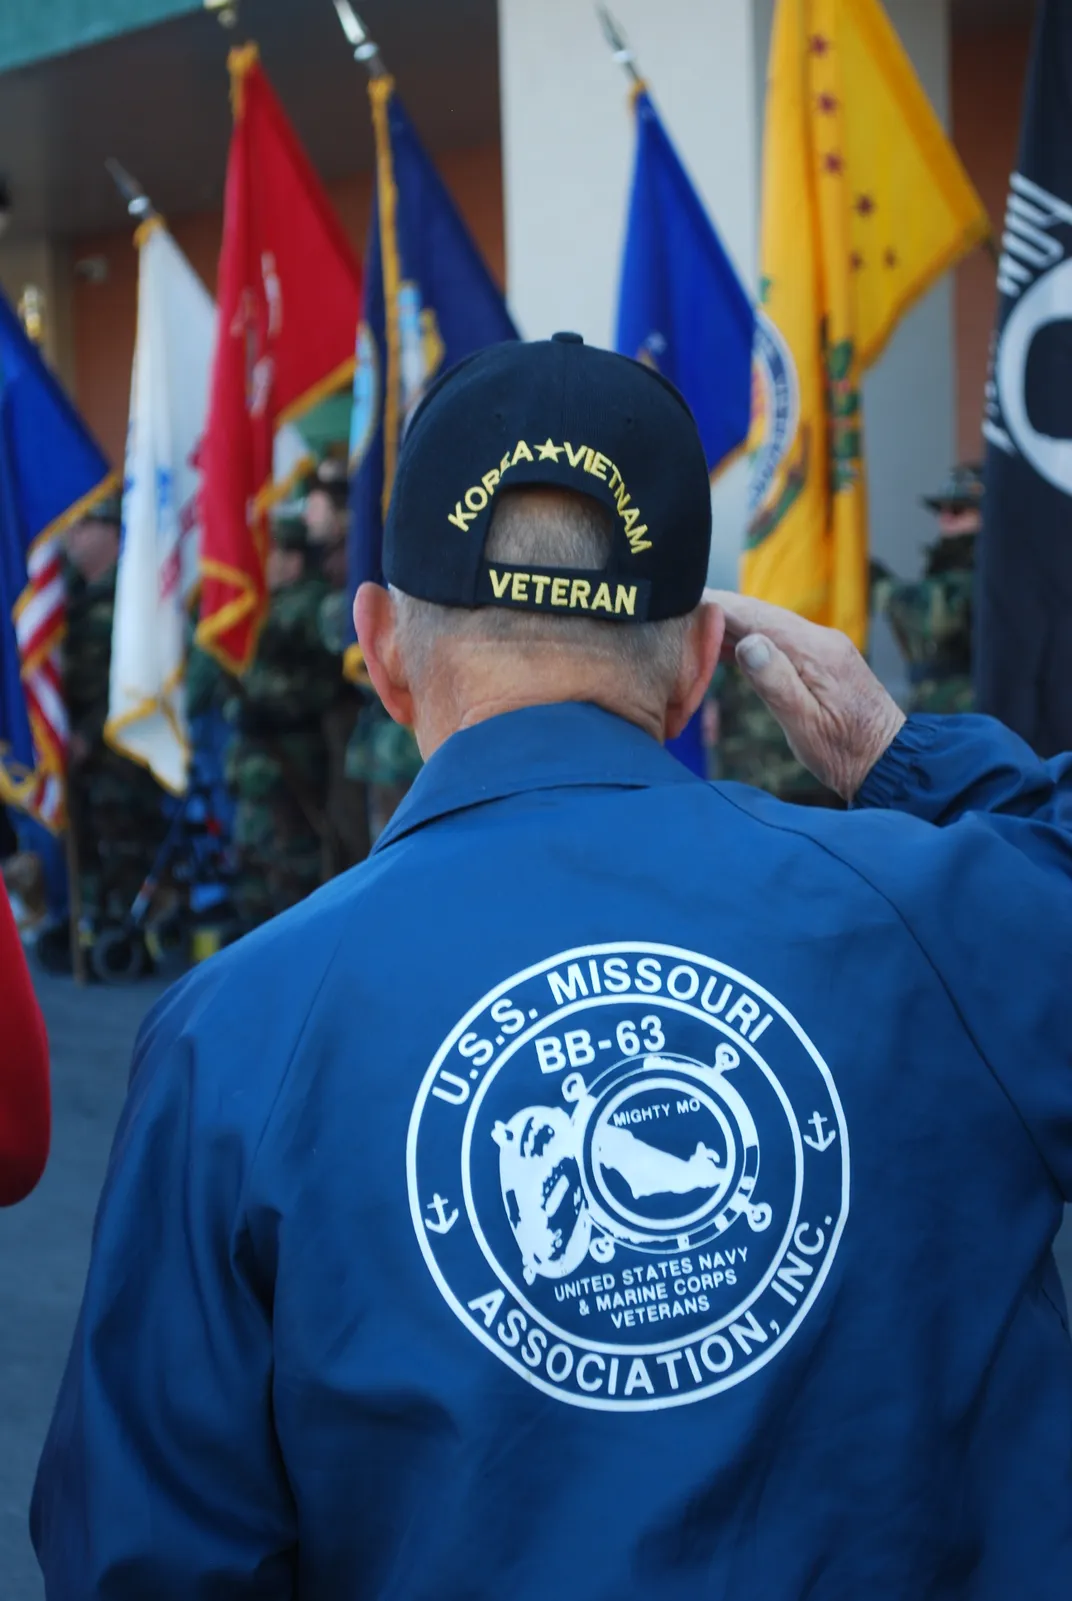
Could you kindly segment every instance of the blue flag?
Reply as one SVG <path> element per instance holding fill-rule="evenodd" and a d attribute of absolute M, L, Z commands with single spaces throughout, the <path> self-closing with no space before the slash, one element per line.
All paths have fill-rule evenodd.
<path fill-rule="evenodd" d="M 755 318 L 752 304 L 645 90 L 636 95 L 637 148 L 621 274 L 616 350 L 653 365 L 679 389 L 694 413 L 712 474 L 745 442 L 750 425 L 752 348 Z"/>
<path fill-rule="evenodd" d="M 376 145 L 376 188 L 365 263 L 364 309 L 358 332 L 350 449 L 352 479 L 349 572 L 352 593 L 364 580 L 382 582 L 382 531 L 401 439 L 408 418 L 435 376 L 479 348 L 519 337 L 502 296 L 445 187 L 425 153 L 395 92 L 391 77 L 372 79 L 369 85 Z"/>
<path fill-rule="evenodd" d="M 99 500 L 118 489 L 118 479 L 26 333 L 13 309 L 0 293 L 0 800 L 32 815 L 54 831 L 64 826 L 64 773 L 67 733 L 59 654 L 66 616 L 62 534 Z"/>
<path fill-rule="evenodd" d="M 712 475 L 746 442 L 750 423 L 754 309 L 664 128 L 646 90 L 640 88 L 635 97 L 637 147 L 620 282 L 616 350 L 655 367 L 680 390 L 694 414 Z M 705 776 L 706 768 L 699 713 L 670 748 L 691 769 Z"/>

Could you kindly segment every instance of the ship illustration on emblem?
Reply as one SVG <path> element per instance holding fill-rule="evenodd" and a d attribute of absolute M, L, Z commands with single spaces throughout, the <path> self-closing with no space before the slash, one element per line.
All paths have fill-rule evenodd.
<path fill-rule="evenodd" d="M 490 1132 L 498 1147 L 502 1202 L 520 1253 L 525 1281 L 567 1278 L 589 1254 L 599 1264 L 611 1261 L 618 1245 L 651 1252 L 693 1249 L 726 1232 L 741 1215 L 753 1231 L 764 1231 L 771 1223 L 772 1207 L 752 1200 L 759 1171 L 759 1137 L 749 1107 L 726 1077 L 741 1062 L 736 1048 L 724 1042 L 717 1047 L 713 1067 L 678 1055 L 654 1054 L 617 1063 L 587 1085 L 581 1073 L 567 1075 L 560 1089 L 567 1106 L 527 1105 Z"/>

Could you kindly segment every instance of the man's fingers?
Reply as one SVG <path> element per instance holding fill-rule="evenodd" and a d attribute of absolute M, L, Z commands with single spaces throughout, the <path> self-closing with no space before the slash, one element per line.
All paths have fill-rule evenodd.
<path fill-rule="evenodd" d="M 778 606 L 733 592 L 723 591 L 707 591 L 705 598 L 718 605 L 725 617 L 727 636 L 732 644 L 751 634 L 761 634 L 795 657 L 813 653 L 822 648 L 823 638 L 834 637 L 830 631 Z"/>
<path fill-rule="evenodd" d="M 853 796 L 871 767 L 895 737 L 905 718 L 846 635 L 749 597 L 715 591 L 705 597 L 722 609 L 727 622 L 726 637 L 735 647 L 740 670 L 784 730 L 793 754 L 820 780 L 847 800 Z"/>
<path fill-rule="evenodd" d="M 760 697 L 783 726 L 797 723 L 815 709 L 812 697 L 789 657 L 770 639 L 762 633 L 748 634 L 737 646 L 736 659 L 744 675 Z"/>
<path fill-rule="evenodd" d="M 739 639 L 752 632 L 762 632 L 771 638 L 771 630 L 776 629 L 779 621 L 788 622 L 794 615 L 768 603 L 732 591 L 710 590 L 705 592 L 705 599 L 719 606 L 726 619 L 728 630 Z"/>

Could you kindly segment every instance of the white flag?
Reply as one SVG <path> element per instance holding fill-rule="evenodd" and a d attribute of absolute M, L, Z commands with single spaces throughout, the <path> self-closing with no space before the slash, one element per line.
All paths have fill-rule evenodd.
<path fill-rule="evenodd" d="M 198 454 L 206 419 L 216 328 L 216 304 L 161 221 L 155 218 L 142 225 L 135 237 L 140 252 L 137 324 L 124 476 L 123 523 L 114 612 L 107 738 L 115 749 L 148 767 L 161 785 L 176 794 L 185 790 L 189 760 L 189 738 L 183 682 L 191 600 L 197 580 L 200 539 Z M 287 427 L 276 440 L 276 474 L 294 478 L 305 453 L 299 434 Z"/>

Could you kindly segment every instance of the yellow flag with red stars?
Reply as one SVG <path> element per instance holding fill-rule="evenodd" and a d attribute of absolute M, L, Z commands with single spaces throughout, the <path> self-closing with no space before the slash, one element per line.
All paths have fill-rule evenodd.
<path fill-rule="evenodd" d="M 764 149 L 760 308 L 754 362 L 750 520 L 741 573 L 741 590 L 843 630 L 861 647 L 866 643 L 868 602 L 866 490 L 859 386 L 861 375 L 878 358 L 903 313 L 957 260 L 988 236 L 986 212 L 930 105 L 879 0 L 777 0 L 770 59 Z"/>

